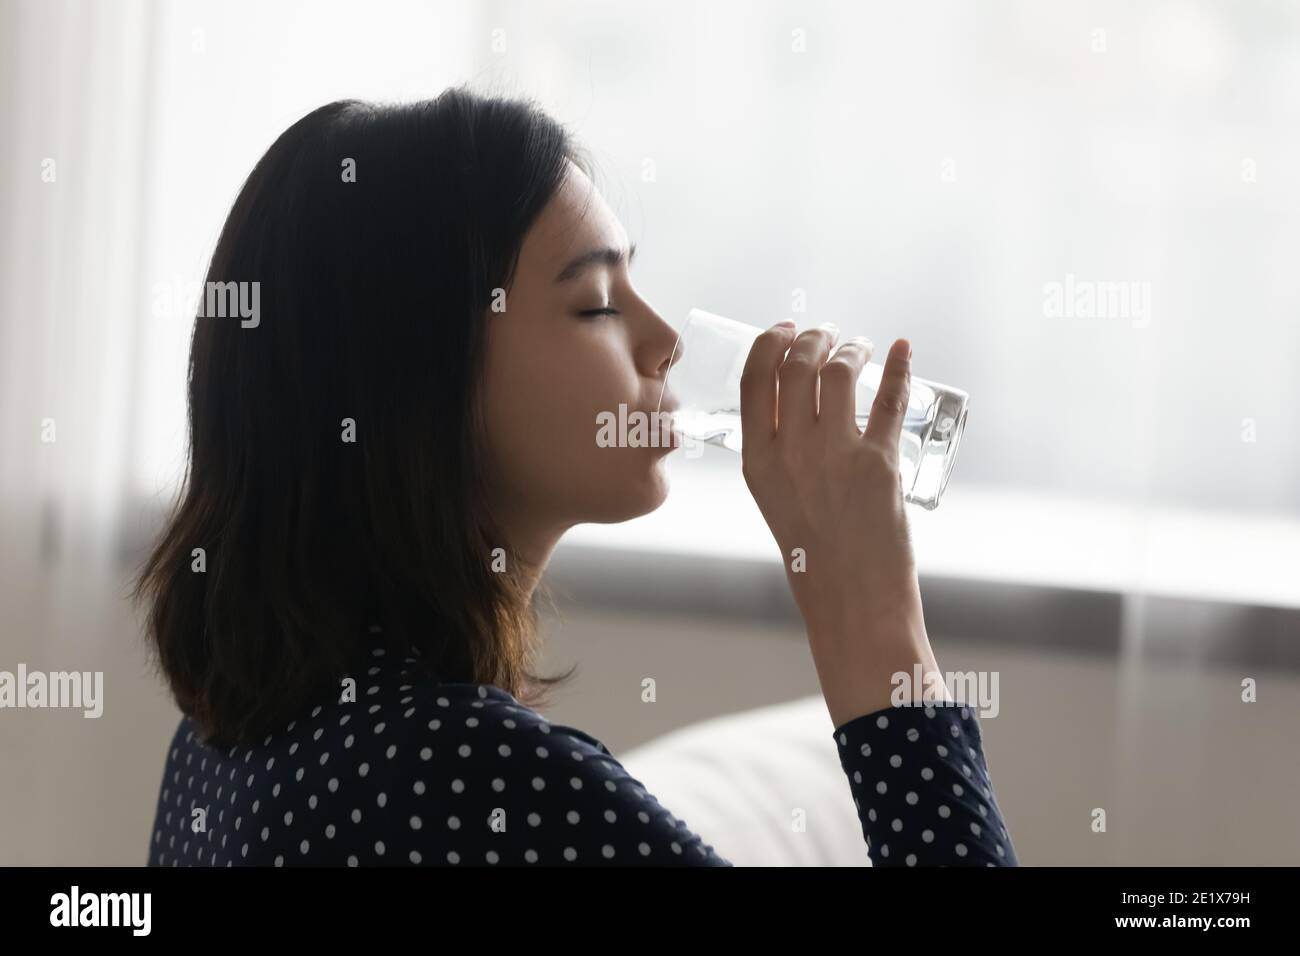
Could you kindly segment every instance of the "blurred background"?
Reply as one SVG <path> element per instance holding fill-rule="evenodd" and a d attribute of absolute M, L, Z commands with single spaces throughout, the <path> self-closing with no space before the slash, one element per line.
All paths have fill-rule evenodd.
<path fill-rule="evenodd" d="M 927 617 L 941 667 L 1000 675 L 1000 712 L 983 723 L 993 781 L 1023 864 L 1300 863 L 1293 795 L 1300 784 L 1300 386 L 1293 368 L 1300 349 L 1300 6 L 1279 2 L 731 2 L 499 0 L 495 2 L 192 2 L 0 0 L 0 669 L 103 671 L 104 714 L 0 709 L 0 864 L 142 864 L 165 753 L 178 713 L 148 666 L 126 582 L 177 490 L 185 451 L 185 366 L 194 292 L 238 186 L 276 135 L 310 109 L 335 99 L 420 100 L 455 85 L 534 99 L 572 130 L 597 160 L 599 186 L 639 247 L 633 281 L 670 322 L 697 306 L 754 324 L 837 322 L 845 335 L 912 339 L 916 374 L 968 390 L 972 414 L 942 507 L 912 514 Z M 672 458 L 674 494 L 659 512 L 621 526 L 580 526 L 560 546 L 549 577 L 547 669 L 581 668 L 547 716 L 581 727 L 632 759 L 669 731 L 816 696 L 817 682 L 776 549 L 741 481 L 738 456 L 711 448 L 701 459 Z M 841 776 L 838 858 L 866 860 Z M 829 717 L 805 707 L 808 735 L 833 762 Z M 1119 308 L 1072 298 L 1108 282 L 1133 293 Z M 645 781 L 671 810 L 690 769 Z M 733 790 L 715 799 L 720 819 L 744 797 Z M 644 677 L 656 678 L 658 702 L 641 701 Z M 724 857 L 759 859 L 717 839 Z M 707 837 L 705 816 L 678 813 Z"/>

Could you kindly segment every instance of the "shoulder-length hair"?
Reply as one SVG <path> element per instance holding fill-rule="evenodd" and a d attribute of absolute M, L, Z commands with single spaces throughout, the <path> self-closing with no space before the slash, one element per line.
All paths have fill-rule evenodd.
<path fill-rule="evenodd" d="M 244 744 L 281 728 L 347 673 L 375 623 L 440 679 L 495 684 L 531 704 L 569 676 L 535 677 L 536 616 L 509 544 L 493 523 L 483 496 L 484 457 L 478 389 L 493 291 L 509 287 L 525 234 L 561 182 L 570 160 L 589 173 L 589 162 L 564 129 L 529 101 L 488 98 L 455 87 L 432 100 L 391 107 L 344 100 L 318 108 L 293 124 L 272 144 L 241 188 L 214 250 L 193 334 L 188 378 L 189 454 L 181 495 L 136 581 L 135 595 L 147 608 L 149 650 L 180 707 L 214 745 Z"/>

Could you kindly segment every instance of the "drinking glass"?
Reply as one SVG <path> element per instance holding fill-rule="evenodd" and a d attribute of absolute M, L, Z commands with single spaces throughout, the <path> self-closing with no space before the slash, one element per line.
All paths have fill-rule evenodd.
<path fill-rule="evenodd" d="M 764 330 L 696 308 L 691 310 L 680 334 L 659 401 L 662 410 L 665 395 L 671 392 L 679 407 L 670 413 L 673 426 L 686 440 L 715 445 L 737 452 L 741 451 L 740 379 L 752 343 Z M 930 511 L 937 507 L 947 485 L 966 422 L 969 398 L 963 391 L 913 376 L 900 438 L 899 465 L 904 500 Z M 855 415 L 858 426 L 864 429 L 884 369 L 881 364 L 867 363 L 857 384 L 855 394 Z"/>

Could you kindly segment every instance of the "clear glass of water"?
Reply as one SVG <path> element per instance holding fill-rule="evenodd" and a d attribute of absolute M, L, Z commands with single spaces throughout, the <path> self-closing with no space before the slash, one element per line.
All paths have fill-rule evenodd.
<path fill-rule="evenodd" d="M 662 414 L 665 396 L 671 396 L 669 414 L 674 428 L 685 440 L 720 446 L 736 452 L 741 451 L 740 380 L 753 340 L 765 330 L 698 309 L 692 309 L 680 334 L 658 406 Z M 899 463 L 904 500 L 928 510 L 936 508 L 947 485 L 966 422 L 969 398 L 965 392 L 913 376 L 901 433 Z M 874 362 L 867 364 L 856 386 L 856 421 L 864 429 L 884 367 Z"/>

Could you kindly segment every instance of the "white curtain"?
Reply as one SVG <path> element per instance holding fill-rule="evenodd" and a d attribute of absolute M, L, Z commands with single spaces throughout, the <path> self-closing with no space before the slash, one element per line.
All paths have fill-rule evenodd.
<path fill-rule="evenodd" d="M 0 419 L 5 451 L 0 457 L 0 481 L 5 561 L 33 558 L 47 564 L 74 561 L 83 567 L 111 557 L 116 548 L 134 438 L 131 383 L 136 375 L 142 316 L 134 291 L 140 280 L 143 223 L 150 171 L 149 132 L 152 100 L 153 20 L 142 0 L 111 4 L 29 1 L 0 5 L 0 30 L 8 45 L 3 78 L 6 107 L 6 145 L 0 152 L 0 195 L 4 210 L 0 231 Z"/>

